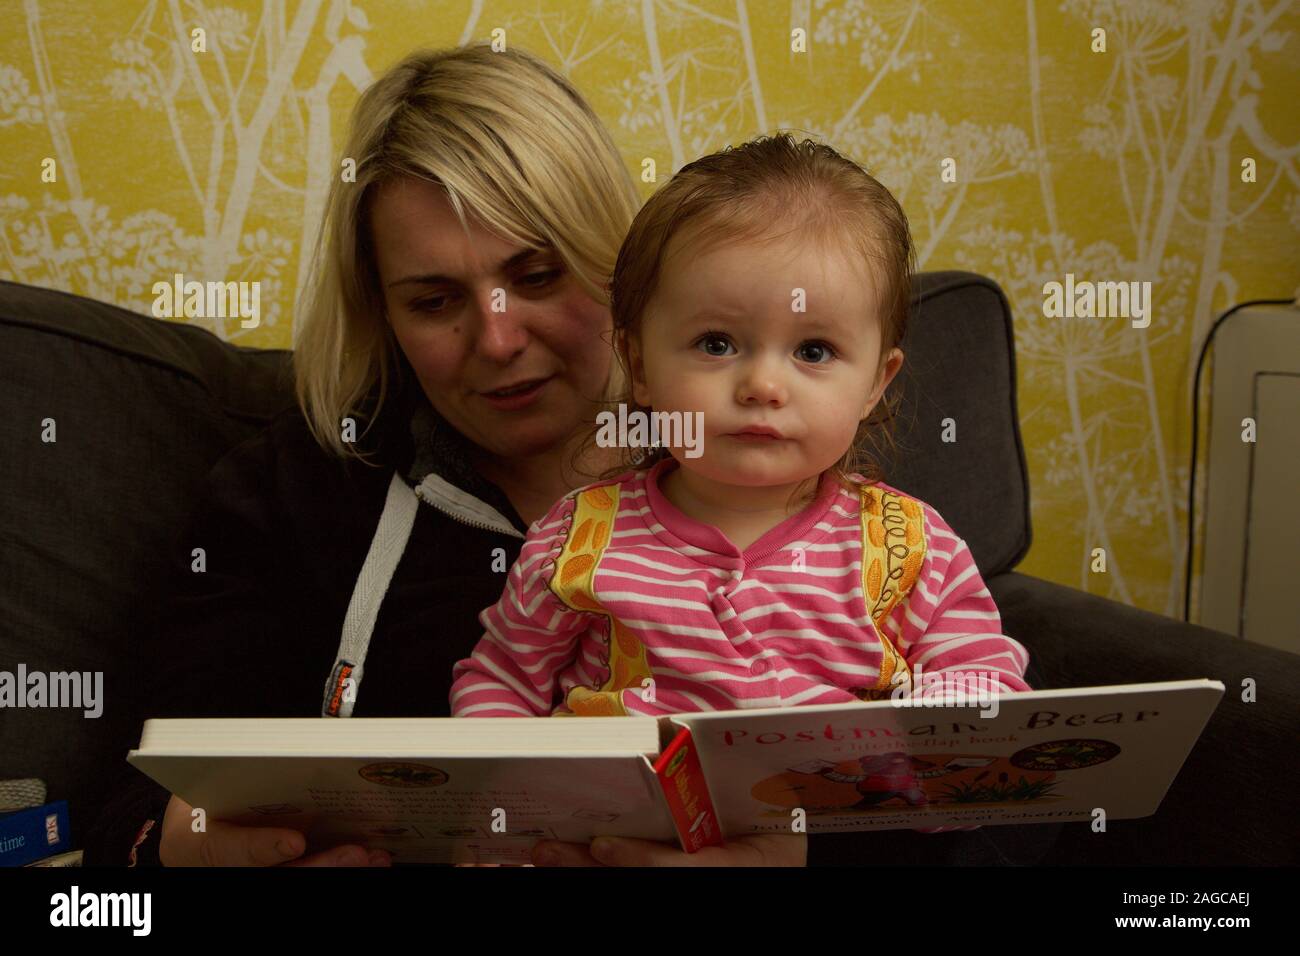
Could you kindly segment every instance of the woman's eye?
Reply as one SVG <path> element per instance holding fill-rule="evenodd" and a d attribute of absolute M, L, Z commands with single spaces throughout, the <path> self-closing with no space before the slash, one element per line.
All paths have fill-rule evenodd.
<path fill-rule="evenodd" d="M 563 274 L 563 269 L 552 269 L 529 274 L 520 278 L 518 282 L 525 285 L 530 289 L 540 289 L 545 287 Z M 428 313 L 442 311 L 441 307 L 447 300 L 448 296 L 439 296 L 413 304 L 411 308 L 416 311 Z"/>
<path fill-rule="evenodd" d="M 696 341 L 696 347 L 703 347 L 703 351 L 712 356 L 721 356 L 727 354 L 725 350 L 732 347 L 726 336 L 715 333 L 706 333 Z M 715 351 L 709 346 L 716 346 L 721 345 L 722 351 Z"/>
<path fill-rule="evenodd" d="M 439 296 L 434 298 L 415 303 L 411 306 L 412 310 L 419 312 L 434 312 L 439 311 L 439 306 L 448 298 L 444 296 Z"/>
<path fill-rule="evenodd" d="M 559 277 L 563 271 L 562 269 L 552 269 L 529 274 L 523 277 L 520 281 L 528 285 L 532 288 L 540 288 Z"/>
<path fill-rule="evenodd" d="M 822 364 L 834 357 L 834 350 L 827 344 L 823 342 L 811 342 L 801 345 L 797 351 L 803 355 L 804 360 L 817 364 Z M 811 351 L 812 357 L 808 356 Z"/>

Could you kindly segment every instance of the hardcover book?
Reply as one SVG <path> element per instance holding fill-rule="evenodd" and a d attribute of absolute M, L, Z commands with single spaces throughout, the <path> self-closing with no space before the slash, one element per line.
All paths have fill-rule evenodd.
<path fill-rule="evenodd" d="M 347 842 L 389 850 L 397 863 L 527 862 L 530 847 L 542 838 L 584 843 L 601 834 L 675 842 L 689 852 L 739 835 L 1013 824 L 1136 818 L 1154 814 L 1225 690 L 1218 680 L 1187 681 L 1002 693 L 986 705 L 902 699 L 791 708 L 688 713 L 664 717 L 501 718 L 197 719 L 149 720 L 128 761 L 203 813 L 200 819 L 295 828 L 307 834 L 310 852 Z"/>

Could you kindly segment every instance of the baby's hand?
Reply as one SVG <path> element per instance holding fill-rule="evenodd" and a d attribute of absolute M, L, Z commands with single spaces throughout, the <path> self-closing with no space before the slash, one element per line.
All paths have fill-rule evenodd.
<path fill-rule="evenodd" d="M 980 825 L 974 825 L 960 826 L 952 825 L 933 828 L 913 828 L 914 832 L 931 833 L 936 833 L 954 831 L 966 831 L 979 829 Z"/>

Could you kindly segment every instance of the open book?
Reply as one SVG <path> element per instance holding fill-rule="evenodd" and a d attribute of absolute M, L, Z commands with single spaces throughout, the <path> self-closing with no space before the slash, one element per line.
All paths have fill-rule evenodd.
<path fill-rule="evenodd" d="M 1218 680 L 1182 681 L 999 694 L 995 706 L 901 706 L 893 700 L 804 707 L 692 713 L 663 717 L 499 718 L 201 719 L 149 720 L 128 761 L 213 820 L 292 827 L 306 833 L 310 851 L 347 842 L 391 851 L 396 862 L 527 862 L 531 846 L 544 837 L 581 843 L 603 834 L 676 842 L 689 851 L 745 834 L 1091 821 L 1097 809 L 1113 820 L 1153 815 L 1225 690 Z"/>

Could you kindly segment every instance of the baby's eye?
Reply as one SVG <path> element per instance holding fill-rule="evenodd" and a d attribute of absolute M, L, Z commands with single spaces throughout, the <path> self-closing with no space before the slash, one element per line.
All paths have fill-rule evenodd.
<path fill-rule="evenodd" d="M 834 348 L 824 342 L 817 341 L 804 343 L 796 350 L 796 354 L 801 354 L 804 360 L 816 364 L 822 364 L 835 356 Z"/>
<path fill-rule="evenodd" d="M 727 354 L 725 350 L 731 346 L 729 339 L 724 334 L 718 333 L 706 333 L 694 342 L 697 348 L 703 346 L 703 350 L 709 355 L 717 357 Z M 721 344 L 723 351 L 714 351 L 710 346 Z"/>

